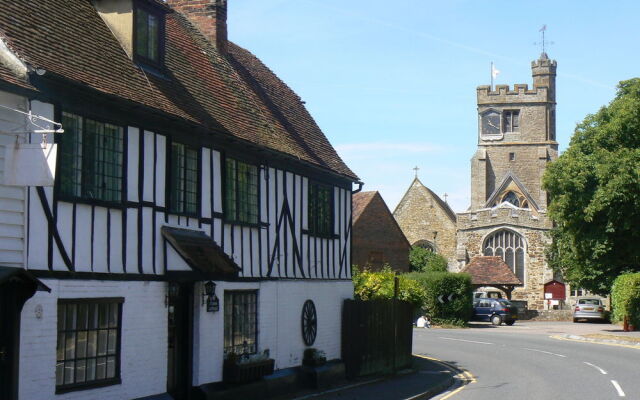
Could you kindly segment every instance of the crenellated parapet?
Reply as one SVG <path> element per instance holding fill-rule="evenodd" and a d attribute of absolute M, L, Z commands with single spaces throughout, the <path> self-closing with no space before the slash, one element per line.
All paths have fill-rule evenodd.
<path fill-rule="evenodd" d="M 547 87 L 541 86 L 529 88 L 528 84 L 516 84 L 511 87 L 508 85 L 496 85 L 493 89 L 488 85 L 477 86 L 477 99 L 478 105 L 490 104 L 513 103 L 534 103 L 547 102 L 551 101 L 549 90 Z"/>
<path fill-rule="evenodd" d="M 517 226 L 532 229 L 547 230 L 552 228 L 552 224 L 545 211 L 537 212 L 527 209 L 517 209 L 509 207 L 495 207 L 460 213 L 458 214 L 457 225 L 459 231 L 470 230 L 492 226 Z"/>

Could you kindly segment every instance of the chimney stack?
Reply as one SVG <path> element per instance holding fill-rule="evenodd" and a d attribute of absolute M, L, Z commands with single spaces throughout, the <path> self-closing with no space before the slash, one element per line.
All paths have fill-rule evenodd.
<path fill-rule="evenodd" d="M 186 16 L 189 21 L 196 26 L 203 35 L 217 48 L 220 53 L 225 54 L 227 50 L 227 0 L 165 0 L 170 7 Z"/>

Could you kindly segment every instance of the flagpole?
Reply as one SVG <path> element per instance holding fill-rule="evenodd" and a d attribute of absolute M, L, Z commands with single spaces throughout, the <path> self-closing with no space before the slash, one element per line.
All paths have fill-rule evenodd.
<path fill-rule="evenodd" d="M 493 62 L 491 62 L 490 69 L 491 82 L 490 85 L 490 90 L 493 91 Z"/>

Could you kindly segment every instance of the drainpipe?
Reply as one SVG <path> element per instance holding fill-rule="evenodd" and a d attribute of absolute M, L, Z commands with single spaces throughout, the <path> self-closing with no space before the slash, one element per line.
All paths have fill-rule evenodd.
<path fill-rule="evenodd" d="M 358 186 L 359 187 L 355 190 L 352 190 L 352 194 L 355 194 L 361 191 L 364 184 L 363 182 L 357 182 Z"/>

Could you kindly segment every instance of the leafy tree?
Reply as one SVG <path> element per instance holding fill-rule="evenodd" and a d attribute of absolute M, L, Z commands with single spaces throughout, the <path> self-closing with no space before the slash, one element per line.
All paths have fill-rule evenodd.
<path fill-rule="evenodd" d="M 411 270 L 417 272 L 443 272 L 447 271 L 447 261 L 444 257 L 425 248 L 417 246 L 413 246 L 410 251 L 409 259 Z"/>
<path fill-rule="evenodd" d="M 546 171 L 543 183 L 550 196 L 549 216 L 556 222 L 552 234 L 553 244 L 547 254 L 551 266 L 557 271 L 561 272 L 570 284 L 601 294 L 609 293 L 615 277 L 623 273 L 640 271 L 640 156 L 640 78 L 619 82 L 617 96 L 608 106 L 604 106 L 595 114 L 587 116 L 577 127 L 568 148 Z"/>
<path fill-rule="evenodd" d="M 354 284 L 354 294 L 356 299 L 363 300 L 386 299 L 392 299 L 394 295 L 394 282 L 395 272 L 386 264 L 381 271 L 375 272 L 366 269 L 361 272 L 355 265 L 352 269 L 352 280 Z M 424 302 L 424 298 L 425 294 L 423 288 L 417 281 L 408 278 L 404 275 L 398 275 L 399 279 L 398 292 L 398 299 L 410 302 L 417 307 L 421 307 Z"/>

